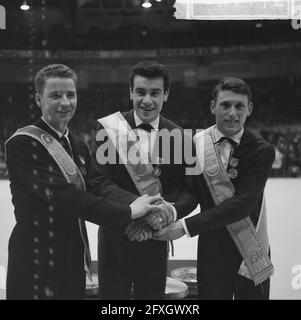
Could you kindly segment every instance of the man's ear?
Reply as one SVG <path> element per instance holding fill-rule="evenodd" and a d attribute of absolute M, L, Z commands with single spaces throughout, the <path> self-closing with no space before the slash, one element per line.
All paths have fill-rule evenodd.
<path fill-rule="evenodd" d="M 253 110 L 253 104 L 251 101 L 248 106 L 248 116 L 250 116 Z"/>
<path fill-rule="evenodd" d="M 215 114 L 215 108 L 216 104 L 214 100 L 211 100 L 210 105 L 210 110 L 213 115 Z"/>
<path fill-rule="evenodd" d="M 40 109 L 41 107 L 42 109 L 41 97 L 38 93 L 35 94 L 35 99 L 36 103 Z"/>
<path fill-rule="evenodd" d="M 165 90 L 167 91 L 164 93 L 164 101 L 165 103 L 168 99 L 169 94 L 169 90 Z"/>
<path fill-rule="evenodd" d="M 130 96 L 130 100 L 133 100 L 133 93 L 132 88 L 129 88 Z"/>

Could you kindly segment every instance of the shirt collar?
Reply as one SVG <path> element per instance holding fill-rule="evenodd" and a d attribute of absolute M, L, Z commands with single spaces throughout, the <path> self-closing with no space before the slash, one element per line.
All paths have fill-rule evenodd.
<path fill-rule="evenodd" d="M 160 118 L 158 115 L 158 117 L 149 123 L 155 130 L 158 130 L 159 126 L 159 122 Z M 142 123 L 144 122 L 137 116 L 136 111 L 134 111 L 134 118 L 136 126 L 138 126 Z"/>
<path fill-rule="evenodd" d="M 244 132 L 244 126 L 239 132 L 234 135 L 230 136 L 227 136 L 227 138 L 229 138 L 236 142 L 239 145 L 240 142 L 243 134 Z M 217 142 L 220 138 L 226 136 L 221 132 L 219 131 L 216 125 L 215 124 L 214 130 L 214 132 L 215 136 Z"/>
<path fill-rule="evenodd" d="M 42 117 L 41 118 L 51 130 L 52 130 L 60 137 L 58 138 L 62 138 L 62 136 L 65 136 L 69 141 L 68 137 L 69 131 L 69 129 L 67 128 L 65 133 L 63 134 L 59 131 L 57 130 L 52 126 Z"/>

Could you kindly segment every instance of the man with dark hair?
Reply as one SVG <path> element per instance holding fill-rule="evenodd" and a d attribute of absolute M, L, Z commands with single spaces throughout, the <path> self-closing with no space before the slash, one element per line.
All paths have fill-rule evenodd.
<path fill-rule="evenodd" d="M 42 94 L 45 86 L 46 81 L 50 78 L 71 79 L 75 85 L 76 88 L 77 86 L 77 76 L 75 72 L 67 66 L 62 64 L 53 64 L 45 67 L 39 70 L 35 76 L 34 81 L 35 88 L 37 93 L 40 95 Z"/>
<path fill-rule="evenodd" d="M 245 121 L 252 111 L 251 93 L 249 87 L 243 80 L 236 78 L 225 78 L 219 82 L 213 91 L 210 109 L 216 120 L 215 125 L 197 134 L 194 139 L 199 163 L 203 171 L 201 175 L 195 176 L 193 187 L 199 200 L 202 212 L 189 218 L 171 224 L 162 230 L 157 232 L 153 237 L 159 240 L 173 240 L 185 235 L 192 236 L 199 235 L 198 248 L 197 277 L 198 281 L 198 294 L 200 299 L 269 299 L 270 278 L 273 268 L 269 256 L 270 252 L 267 232 L 264 190 L 268 176 L 274 160 L 274 151 L 273 146 L 244 127 Z"/>
<path fill-rule="evenodd" d="M 9 241 L 7 280 L 7 299 L 84 299 L 86 273 L 91 274 L 91 261 L 86 228 L 83 219 L 98 224 L 104 224 L 113 230 L 124 230 L 131 220 L 139 217 L 157 206 L 150 205 L 150 201 L 157 201 L 159 197 L 150 197 L 138 198 L 131 206 L 95 197 L 85 191 L 85 183 L 90 157 L 87 146 L 75 135 L 68 130 L 68 124 L 75 112 L 77 103 L 76 81 L 77 77 L 73 70 L 63 64 L 54 64 L 42 68 L 35 77 L 36 95 L 36 102 L 42 112 L 42 117 L 36 124 L 18 129 L 6 143 L 6 154 L 13 204 L 15 208 L 16 222 Z M 114 223 L 118 218 L 119 226 Z"/>
<path fill-rule="evenodd" d="M 159 134 L 164 129 L 166 133 L 177 129 L 182 137 L 183 130 L 175 124 L 160 115 L 163 105 L 167 101 L 169 93 L 169 77 L 167 69 L 161 64 L 151 61 L 144 61 L 135 65 L 131 70 L 129 79 L 130 95 L 133 105 L 133 109 L 122 114 L 118 112 L 97 120 L 99 124 L 96 145 L 92 154 L 91 175 L 89 179 L 89 185 L 94 194 L 125 203 L 129 203 L 145 192 L 152 194 L 160 193 L 165 200 L 160 203 L 161 210 L 149 213 L 147 217 L 129 225 L 126 233 L 114 234 L 104 226 L 100 228 L 99 237 L 99 274 L 101 299 L 130 299 L 132 286 L 135 299 L 164 299 L 167 269 L 167 242 L 156 242 L 151 239 L 152 231 L 158 229 L 176 219 L 191 212 L 196 205 L 196 200 L 185 186 L 185 164 L 176 164 L 174 153 L 176 146 L 176 142 L 171 142 L 168 154 L 170 161 L 162 152 L 162 145 L 159 153 L 154 155 Z M 115 163 L 101 163 L 102 158 L 100 150 L 104 150 L 104 138 L 98 138 L 105 129 L 117 155 Z M 114 142 L 115 137 L 127 137 L 128 143 L 123 147 L 122 143 Z"/>
<path fill-rule="evenodd" d="M 251 91 L 249 86 L 242 79 L 238 78 L 233 78 L 229 77 L 223 79 L 213 88 L 212 93 L 212 101 L 216 101 L 218 93 L 221 91 L 226 91 L 224 90 L 235 92 L 233 93 L 240 94 L 246 96 L 247 96 L 249 104 L 250 102 L 251 104 L 252 96 Z"/>
<path fill-rule="evenodd" d="M 132 67 L 130 71 L 129 78 L 129 86 L 130 90 L 132 90 L 134 86 L 134 79 L 136 75 L 138 75 L 147 78 L 153 79 L 158 78 L 162 78 L 163 80 L 163 87 L 164 93 L 165 93 L 169 92 L 170 86 L 170 82 L 168 70 L 167 71 L 166 67 L 161 64 L 157 63 L 155 64 L 151 61 L 143 61 L 139 63 L 138 63 Z"/>

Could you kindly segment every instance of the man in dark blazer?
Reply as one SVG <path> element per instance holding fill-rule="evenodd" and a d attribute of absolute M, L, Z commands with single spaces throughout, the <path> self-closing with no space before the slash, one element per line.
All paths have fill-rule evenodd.
<path fill-rule="evenodd" d="M 73 183 L 68 183 L 64 175 L 68 170 L 62 171 L 54 158 L 63 155 L 55 152 L 54 156 L 33 136 L 20 133 L 27 129 L 21 128 L 6 143 L 6 157 L 8 166 L 12 199 L 15 210 L 16 224 L 12 232 L 9 243 L 7 279 L 7 299 L 84 299 L 86 273 L 84 269 L 84 241 L 88 241 L 84 223 L 79 224 L 79 218 L 98 224 L 104 224 L 113 230 L 124 230 L 132 218 L 137 218 L 155 206 L 148 206 L 152 197 L 146 197 L 137 201 L 130 206 L 96 197 L 78 188 Z M 77 97 L 76 87 L 77 79 L 76 74 L 69 67 L 59 64 L 47 66 L 39 71 L 35 77 L 36 101 L 42 112 L 42 118 L 33 126 L 25 127 L 29 130 L 35 129 L 44 131 L 42 137 L 52 139 L 56 144 L 61 143 L 70 156 L 68 160 L 79 168 L 81 175 L 85 178 L 89 169 L 90 158 L 87 146 L 66 127 L 76 111 Z"/>
<path fill-rule="evenodd" d="M 198 247 L 197 275 L 198 281 L 198 294 L 200 299 L 268 299 L 270 283 L 269 278 L 256 286 L 252 280 L 238 274 L 242 261 L 242 257 L 227 229 L 226 226 L 246 218 L 250 217 L 253 224 L 257 226 L 262 206 L 264 202 L 264 190 L 274 158 L 274 151 L 273 146 L 244 127 L 245 120 L 252 112 L 251 92 L 248 86 L 243 80 L 235 78 L 225 78 L 213 89 L 213 99 L 211 103 L 211 111 L 216 120 L 216 125 L 211 129 L 215 138 L 214 144 L 220 156 L 222 163 L 230 178 L 235 188 L 234 194 L 216 206 L 203 173 L 193 178 L 193 186 L 199 201 L 202 212 L 186 219 L 171 224 L 153 236 L 159 240 L 170 240 L 179 238 L 186 234 L 191 237 L 199 234 Z"/>
<path fill-rule="evenodd" d="M 99 233 L 99 274 L 101 299 L 130 299 L 132 286 L 135 299 L 163 299 L 165 291 L 167 267 L 167 257 L 168 251 L 167 242 L 158 242 L 148 238 L 152 233 L 148 227 L 128 232 L 131 240 L 122 232 L 118 234 L 113 232 L 105 226 L 101 226 Z M 169 132 L 176 128 L 183 135 L 182 129 L 175 124 L 160 115 L 163 105 L 167 100 L 169 92 L 169 77 L 167 69 L 159 63 L 150 61 L 144 61 L 135 65 L 131 70 L 129 79 L 130 97 L 133 103 L 132 111 L 121 113 L 125 120 L 138 135 L 142 148 L 144 143 L 141 139 L 143 130 L 150 130 L 148 134 L 156 136 L 160 130 L 165 129 Z M 195 198 L 185 185 L 185 164 L 175 164 L 175 142 L 172 142 L 168 153 L 170 160 L 165 157 L 161 147 L 160 154 L 149 157 L 153 159 L 160 158 L 160 162 L 155 168 L 162 185 L 162 196 L 165 200 L 166 210 L 172 214 L 171 220 L 189 213 L 194 209 L 197 203 Z M 125 165 L 119 163 L 118 156 L 115 164 L 109 163 L 101 165 L 97 160 L 97 150 L 104 141 L 97 141 L 93 153 L 89 181 L 90 190 L 96 194 L 123 203 L 130 203 L 138 197 L 139 193 L 128 172 Z M 104 129 L 99 125 L 98 130 Z M 135 239 L 144 241 L 130 241 Z M 171 219 L 169 214 L 167 220 Z"/>

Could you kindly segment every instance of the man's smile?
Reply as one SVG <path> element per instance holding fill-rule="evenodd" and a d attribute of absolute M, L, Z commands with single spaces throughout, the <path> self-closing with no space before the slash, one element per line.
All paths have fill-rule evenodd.
<path fill-rule="evenodd" d="M 139 108 L 145 111 L 149 112 L 155 110 L 155 108 L 150 107 L 140 106 Z"/>

